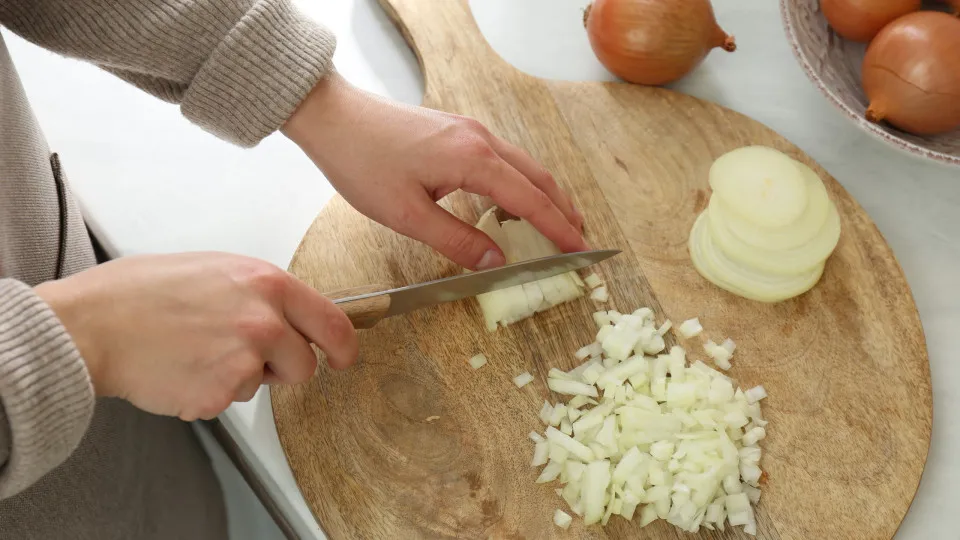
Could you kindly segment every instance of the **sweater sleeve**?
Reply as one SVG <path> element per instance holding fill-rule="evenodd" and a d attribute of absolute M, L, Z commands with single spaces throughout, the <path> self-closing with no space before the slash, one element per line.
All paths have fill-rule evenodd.
<path fill-rule="evenodd" d="M 35 44 L 73 58 L 88 61 L 163 100 L 178 104 L 186 119 L 225 140 L 244 147 L 254 146 L 281 126 L 313 87 L 331 69 L 336 40 L 331 32 L 298 10 L 293 0 L 0 0 L 0 24 Z"/>
<path fill-rule="evenodd" d="M 63 461 L 75 450 L 87 429 L 93 414 L 95 399 L 93 387 L 85 364 L 67 332 L 49 306 L 26 284 L 10 279 L 0 279 L 0 499 L 15 495 L 31 485 Z"/>

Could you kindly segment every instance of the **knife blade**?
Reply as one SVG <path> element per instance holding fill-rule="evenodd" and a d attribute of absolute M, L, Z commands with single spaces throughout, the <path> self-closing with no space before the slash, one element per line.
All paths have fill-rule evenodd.
<path fill-rule="evenodd" d="M 620 253 L 620 250 L 592 250 L 550 256 L 514 263 L 491 269 L 466 273 L 403 287 L 334 298 L 333 302 L 347 312 L 356 328 L 369 328 L 376 324 L 380 319 L 402 314 L 433 305 L 449 302 L 546 278 L 590 266 Z"/>

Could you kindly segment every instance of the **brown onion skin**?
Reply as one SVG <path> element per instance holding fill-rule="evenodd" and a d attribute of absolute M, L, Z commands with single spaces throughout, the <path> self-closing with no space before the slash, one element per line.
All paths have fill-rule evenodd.
<path fill-rule="evenodd" d="M 960 19 L 945 13 L 933 11 L 920 11 L 900 18 L 887 26 L 876 36 L 867 49 L 862 66 L 862 85 L 870 103 L 866 113 L 867 119 L 873 122 L 885 121 L 901 130 L 918 135 L 933 135 L 947 132 L 960 127 Z"/>
<path fill-rule="evenodd" d="M 720 47 L 728 51 L 736 50 L 735 40 L 718 26 L 709 0 L 595 0 L 584 13 L 584 22 L 592 49 L 600 62 L 610 71 L 625 81 L 637 84 L 656 86 L 669 83 L 681 78 L 698 66 L 713 48 Z"/>
<path fill-rule="evenodd" d="M 917 11 L 921 8 L 922 0 L 821 0 L 820 7 L 831 28 L 839 35 L 845 39 L 856 42 L 867 43 L 877 35 L 883 27 L 901 16 Z"/>

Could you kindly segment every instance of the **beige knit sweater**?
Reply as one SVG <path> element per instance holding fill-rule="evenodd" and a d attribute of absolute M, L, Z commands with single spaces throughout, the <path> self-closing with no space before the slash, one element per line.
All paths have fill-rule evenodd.
<path fill-rule="evenodd" d="M 95 264 L 91 242 L 56 155 L 48 148 L 19 81 L 14 64 L 0 36 L 0 540 L 225 539 L 225 518 L 219 487 L 206 457 L 187 424 L 175 419 L 147 414 L 120 400 L 96 399 L 82 358 L 56 316 L 31 288 L 38 283 L 79 272 Z M 217 136 L 248 148 L 278 129 L 330 65 L 336 41 L 330 32 L 298 13 L 289 0 L 0 0 L 0 26 L 52 51 L 91 62 L 159 98 L 177 103 L 186 118 Z M 50 80 L 69 87 L 70 82 L 51 72 Z"/>

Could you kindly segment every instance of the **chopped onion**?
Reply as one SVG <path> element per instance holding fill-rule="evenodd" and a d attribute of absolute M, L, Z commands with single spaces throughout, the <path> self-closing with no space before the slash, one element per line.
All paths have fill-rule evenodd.
<path fill-rule="evenodd" d="M 546 441 L 536 442 L 533 458 L 530 465 L 534 467 L 546 464 L 548 459 L 549 447 L 548 443 Z"/>
<path fill-rule="evenodd" d="M 534 377 L 528 372 L 524 372 L 517 376 L 513 380 L 514 384 L 519 388 L 520 388 L 533 381 Z"/>
<path fill-rule="evenodd" d="M 599 286 L 591 292 L 590 297 L 592 299 L 599 302 L 607 302 L 609 298 L 609 294 L 606 286 Z"/>
<path fill-rule="evenodd" d="M 746 398 L 749 403 L 755 403 L 767 397 L 767 393 L 762 385 L 758 385 L 744 392 Z"/>
<path fill-rule="evenodd" d="M 484 354 L 477 354 L 469 359 L 468 362 L 473 369 L 478 369 L 486 364 L 488 360 Z"/>
<path fill-rule="evenodd" d="M 581 498 L 584 509 L 584 524 L 588 525 L 598 522 L 603 516 L 605 497 L 611 478 L 610 465 L 609 460 L 599 460 L 588 464 L 583 476 Z"/>
<path fill-rule="evenodd" d="M 555 379 L 548 379 L 548 387 L 553 391 L 561 394 L 574 395 L 581 395 L 589 397 L 598 397 L 597 389 L 593 386 L 588 384 L 575 381 Z"/>
<path fill-rule="evenodd" d="M 742 443 L 746 446 L 752 446 L 761 440 L 765 438 L 766 434 L 764 427 L 754 427 L 744 434 L 742 439 Z"/>
<path fill-rule="evenodd" d="M 546 424 L 546 448 L 535 445 L 534 460 L 545 466 L 536 481 L 542 483 L 558 480 L 562 486 L 557 492 L 584 524 L 606 524 L 615 514 L 632 521 L 638 515 L 641 527 L 661 518 L 684 531 L 695 533 L 702 527 L 722 530 L 725 523 L 742 525 L 745 532 L 755 534 L 756 521 L 751 504 L 759 499 L 760 455 L 759 442 L 765 438 L 767 421 L 762 418 L 759 401 L 767 395 L 761 385 L 744 391 L 729 377 L 698 360 L 689 359 L 686 349 L 675 345 L 663 354 L 665 346 L 651 310 L 644 307 L 625 315 L 615 311 L 602 312 L 610 321 L 599 329 L 595 342 L 575 352 L 579 360 L 590 358 L 571 371 L 549 370 L 548 388 L 571 398 L 565 403 L 544 403 L 540 417 Z M 721 346 L 710 341 L 704 349 L 712 358 L 729 359 L 735 347 L 729 338 Z M 691 337 L 703 331 L 698 319 L 689 319 L 677 332 Z"/>
<path fill-rule="evenodd" d="M 717 366 L 724 370 L 728 370 L 732 367 L 729 360 L 732 356 L 732 351 L 726 347 L 718 345 L 711 340 L 708 340 L 704 345 L 704 350 L 714 361 Z"/>
<path fill-rule="evenodd" d="M 603 283 L 600 277 L 596 273 L 592 273 L 585 278 L 584 277 L 584 282 L 589 288 L 593 289 L 600 286 Z"/>
<path fill-rule="evenodd" d="M 568 410 L 578 409 L 583 406 L 587 404 L 592 404 L 596 406 L 597 402 L 584 395 L 577 395 L 572 398 L 567 404 Z"/>
<path fill-rule="evenodd" d="M 562 529 L 568 529 L 572 521 L 572 517 L 566 513 L 559 509 L 556 509 L 554 516 L 554 524 Z"/>
<path fill-rule="evenodd" d="M 703 329 L 698 319 L 699 318 L 687 319 L 679 326 L 677 330 L 683 338 L 688 338 L 695 337 L 701 333 Z"/>
<path fill-rule="evenodd" d="M 543 442 L 545 441 L 544 437 L 535 431 L 531 431 L 528 436 L 535 443 Z"/>
<path fill-rule="evenodd" d="M 546 424 L 549 425 L 552 412 L 553 408 L 548 401 L 545 400 L 543 405 L 539 414 L 540 419 Z"/>
<path fill-rule="evenodd" d="M 559 462 L 551 461 L 544 468 L 536 481 L 538 483 L 546 483 L 555 480 L 559 475 L 563 467 L 563 464 Z"/>
<path fill-rule="evenodd" d="M 672 328 L 673 324 L 671 320 L 667 319 L 657 330 L 657 333 L 662 336 L 664 335 Z"/>

